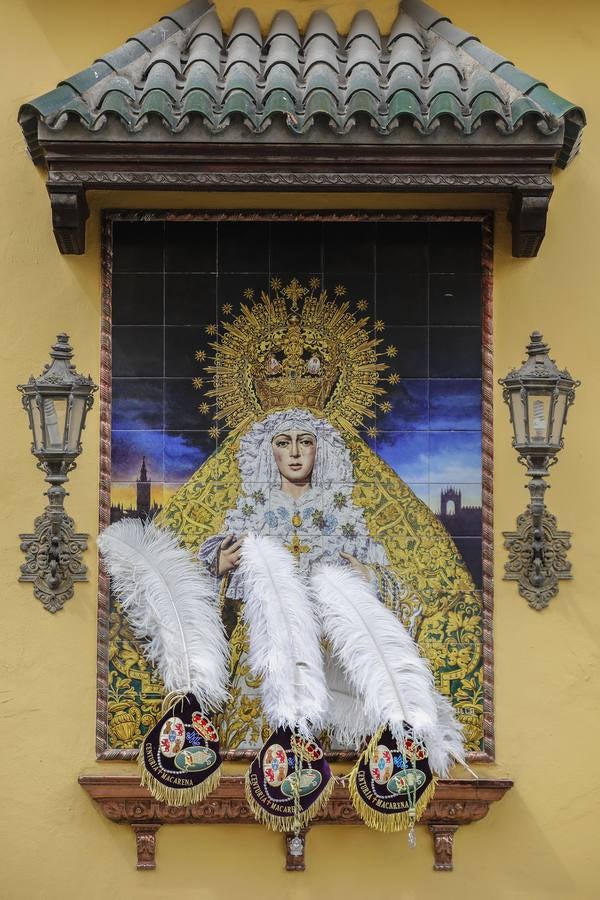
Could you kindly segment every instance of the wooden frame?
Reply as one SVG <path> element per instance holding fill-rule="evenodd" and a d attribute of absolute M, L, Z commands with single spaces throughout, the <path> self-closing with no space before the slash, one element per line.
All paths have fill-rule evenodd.
<path fill-rule="evenodd" d="M 483 570 L 483 638 L 484 728 L 483 751 L 469 756 L 472 762 L 490 762 L 494 760 L 493 697 L 492 595 L 493 557 L 492 488 L 493 462 L 492 401 L 493 379 L 492 324 L 493 214 L 487 211 L 465 212 L 449 212 L 293 211 L 264 210 L 235 212 L 108 210 L 104 213 L 102 239 L 102 328 L 101 332 L 100 415 L 100 502 L 99 525 L 100 531 L 109 524 L 111 473 L 111 388 L 112 366 L 111 350 L 112 302 L 112 222 L 117 221 L 152 221 L 157 220 L 180 221 L 284 221 L 395 222 L 474 222 L 482 225 L 482 459 L 483 519 L 482 542 Z M 110 748 L 108 742 L 108 700 L 107 695 L 109 627 L 109 586 L 107 577 L 101 566 L 99 572 L 96 753 L 98 759 L 136 759 L 138 750 Z M 253 751 L 227 751 L 223 754 L 226 759 L 253 758 Z M 335 759 L 356 759 L 353 753 L 339 753 Z"/>

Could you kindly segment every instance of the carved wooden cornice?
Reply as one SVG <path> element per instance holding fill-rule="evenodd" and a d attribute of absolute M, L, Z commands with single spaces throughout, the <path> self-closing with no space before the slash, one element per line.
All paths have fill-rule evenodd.
<path fill-rule="evenodd" d="M 107 818 L 116 823 L 130 825 L 136 834 L 137 869 L 155 869 L 156 833 L 162 824 L 224 823 L 239 824 L 257 824 L 245 801 L 243 776 L 224 776 L 217 790 L 201 803 L 185 807 L 172 807 L 155 800 L 141 784 L 137 775 L 111 774 L 82 774 L 78 780 Z M 419 823 L 428 827 L 433 839 L 434 869 L 447 871 L 453 868 L 453 837 L 460 826 L 478 821 L 486 816 L 491 804 L 501 799 L 514 783 L 509 779 L 482 779 L 477 780 L 440 780 L 435 795 Z M 338 780 L 328 804 L 311 824 L 363 825 L 350 801 L 346 787 Z M 305 869 L 305 833 L 301 854 L 286 837 L 286 869 L 297 871 Z"/>
<path fill-rule="evenodd" d="M 54 231 L 61 253 L 83 253 L 85 249 L 85 223 L 89 214 L 86 199 L 87 190 L 103 190 L 254 191 L 412 193 L 496 193 L 510 196 L 514 256 L 536 256 L 545 233 L 547 210 L 553 188 L 551 174 L 557 148 L 551 144 L 535 147 L 511 144 L 504 146 L 482 144 L 469 148 L 446 145 L 412 146 L 359 144 L 339 146 L 329 144 L 293 145 L 243 144 L 213 145 L 155 144 L 139 143 L 133 156 L 130 145 L 117 142 L 46 141 L 44 147 Z"/>

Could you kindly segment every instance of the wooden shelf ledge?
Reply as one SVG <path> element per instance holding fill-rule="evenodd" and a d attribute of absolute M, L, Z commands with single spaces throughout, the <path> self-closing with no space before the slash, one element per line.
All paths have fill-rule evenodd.
<path fill-rule="evenodd" d="M 119 774 L 81 774 L 79 783 L 99 806 L 106 817 L 116 823 L 130 825 L 136 835 L 137 869 L 155 869 L 156 834 L 162 824 L 216 823 L 257 824 L 245 801 L 243 776 L 223 776 L 218 789 L 202 802 L 186 807 L 175 807 L 156 801 L 135 775 Z M 420 824 L 428 827 L 433 839 L 434 869 L 440 871 L 452 871 L 454 835 L 459 827 L 486 817 L 491 804 L 501 799 L 514 783 L 510 780 L 481 778 L 477 780 L 440 780 L 435 796 L 420 820 Z M 350 801 L 346 787 L 339 781 L 335 786 L 329 803 L 313 821 L 311 827 L 321 824 L 358 825 L 362 823 Z M 302 835 L 302 853 L 286 839 L 286 869 L 293 871 L 304 871 L 306 834 Z"/>

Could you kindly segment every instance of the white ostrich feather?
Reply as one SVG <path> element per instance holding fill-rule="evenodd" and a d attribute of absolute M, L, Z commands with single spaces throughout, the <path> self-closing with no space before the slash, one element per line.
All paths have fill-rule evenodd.
<path fill-rule="evenodd" d="M 113 587 L 136 637 L 146 642 L 142 651 L 159 673 L 167 691 L 192 692 L 204 709 L 221 707 L 228 697 L 227 644 L 217 603 L 213 579 L 203 573 L 191 554 L 179 544 L 174 534 L 151 523 L 145 526 L 139 519 L 125 519 L 106 528 L 98 537 L 98 544 Z"/>
<path fill-rule="evenodd" d="M 248 625 L 249 647 L 248 661 L 251 671 L 262 679 L 261 692 L 263 710 L 271 728 L 287 727 L 298 729 L 304 736 L 310 736 L 313 730 L 321 727 L 328 700 L 320 644 L 320 627 L 306 585 L 301 578 L 290 553 L 272 538 L 250 534 L 245 538 L 242 548 L 240 570 L 244 585 L 244 615 Z"/>
<path fill-rule="evenodd" d="M 380 726 L 388 724 L 395 737 L 401 739 L 404 734 L 404 721 L 413 727 L 415 735 L 426 742 L 433 769 L 440 774 L 445 774 L 451 763 L 451 756 L 462 759 L 462 744 L 459 726 L 450 705 L 435 690 L 433 677 L 428 663 L 419 653 L 417 646 L 395 615 L 379 601 L 367 581 L 357 573 L 341 566 L 324 566 L 315 572 L 311 579 L 322 618 L 324 633 L 353 690 L 363 703 L 364 715 L 356 720 L 355 730 L 350 719 L 341 712 L 341 719 L 346 729 L 345 734 L 356 743 L 364 737 L 365 721 L 374 731 L 373 724 Z"/>
<path fill-rule="evenodd" d="M 326 682 L 330 700 L 324 721 L 324 725 L 334 741 L 342 748 L 352 747 L 358 749 L 362 741 L 374 733 L 381 723 L 377 721 L 370 721 L 366 718 L 364 705 L 354 690 L 344 670 L 335 656 L 330 653 L 326 652 L 324 666 Z"/>

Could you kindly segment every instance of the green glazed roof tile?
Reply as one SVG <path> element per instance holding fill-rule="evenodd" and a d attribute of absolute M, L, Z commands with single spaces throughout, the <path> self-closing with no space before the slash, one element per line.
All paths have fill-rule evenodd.
<path fill-rule="evenodd" d="M 202 90 L 191 90 L 184 97 L 181 109 L 182 117 L 195 113 L 200 114 L 212 122 L 214 115 L 214 102 L 210 95 Z"/>
<path fill-rule="evenodd" d="M 389 80 L 388 87 L 386 94 L 388 97 L 397 90 L 404 89 L 412 91 L 417 98 L 422 97 L 422 92 L 420 88 L 421 80 L 410 65 L 402 65 L 395 68 Z"/>
<path fill-rule="evenodd" d="M 368 9 L 358 11 L 353 20 L 346 39 L 346 47 L 348 48 L 358 37 L 365 37 L 371 40 L 377 49 L 380 50 L 382 45 L 382 37 L 372 13 Z"/>
<path fill-rule="evenodd" d="M 196 62 L 210 66 L 218 76 L 220 72 L 220 49 L 212 37 L 208 35 L 202 35 L 197 38 L 191 46 L 189 54 L 184 71 L 188 71 L 189 67 Z"/>
<path fill-rule="evenodd" d="M 307 119 L 317 114 L 324 114 L 339 124 L 340 120 L 337 104 L 335 96 L 326 90 L 320 89 L 314 89 L 307 96 L 305 102 L 304 114 Z"/>
<path fill-rule="evenodd" d="M 381 101 L 381 93 L 378 76 L 369 65 L 362 64 L 356 66 L 352 71 L 347 81 L 347 85 L 346 100 L 349 100 L 350 96 L 357 91 L 362 90 L 370 92 L 378 106 Z"/>
<path fill-rule="evenodd" d="M 216 99 L 218 95 L 217 78 L 217 74 L 213 68 L 208 63 L 201 61 L 194 61 L 185 71 L 185 82 L 182 91 L 182 97 L 186 96 L 189 91 L 198 89 L 203 90 Z"/>
<path fill-rule="evenodd" d="M 188 46 L 192 46 L 194 42 L 199 36 L 208 35 L 222 48 L 224 44 L 224 39 L 220 21 L 214 7 L 210 6 L 207 12 L 203 14 L 199 13 L 199 17 L 191 32 L 188 44 Z"/>
<path fill-rule="evenodd" d="M 285 36 L 290 38 L 299 48 L 301 45 L 301 39 L 298 26 L 292 15 L 288 11 L 282 10 L 277 12 L 271 24 L 266 42 L 267 46 L 277 36 Z"/>
<path fill-rule="evenodd" d="M 433 130 L 443 116 L 449 117 L 466 139 L 485 121 L 487 128 L 496 128 L 500 139 L 530 120 L 538 126 L 532 135 L 565 134 L 557 162 L 565 166 L 579 149 L 585 117 L 582 109 L 551 91 L 543 81 L 527 74 L 421 0 L 404 0 L 388 35 L 381 33 L 371 12 L 364 8 L 354 16 L 347 35 L 339 35 L 332 17 L 322 10 L 313 13 L 303 34 L 289 11 L 277 12 L 265 37 L 252 9 L 240 9 L 227 35 L 210 0 L 191 0 L 115 49 L 99 57 L 90 67 L 62 81 L 56 89 L 24 105 L 18 115 L 35 162 L 43 161 L 35 120 L 56 131 L 64 127 L 67 116 L 78 121 L 83 133 L 94 130 L 97 141 L 112 118 L 117 116 L 131 132 L 143 133 L 150 117 L 160 118 L 166 130 L 185 140 L 187 124 L 196 113 L 211 133 L 225 130 L 233 118 L 241 115 L 250 135 L 262 133 L 280 116 L 290 133 L 299 136 L 309 131 L 318 120 L 329 123 L 338 134 L 348 131 L 357 121 L 369 121 L 381 141 L 404 119 L 426 134 Z"/>
<path fill-rule="evenodd" d="M 398 39 L 408 37 L 416 43 L 422 48 L 425 49 L 425 42 L 423 30 L 415 20 L 408 15 L 402 7 L 392 27 L 387 41 L 388 47 L 392 47 Z"/>
<path fill-rule="evenodd" d="M 258 118 L 256 104 L 254 99 L 242 90 L 235 90 L 228 95 L 224 100 L 221 112 L 221 121 L 228 118 L 234 114 L 240 114 L 245 117 L 251 122 L 256 122 Z"/>
<path fill-rule="evenodd" d="M 480 42 L 478 38 L 471 36 L 468 41 L 461 44 L 462 49 L 478 62 L 486 69 L 491 72 L 495 72 L 499 66 L 506 63 L 514 65 L 504 57 L 490 49 Z"/>
<path fill-rule="evenodd" d="M 474 129 L 481 118 L 487 115 L 492 115 L 503 120 L 506 126 L 510 127 L 510 119 L 505 110 L 505 104 L 493 93 L 479 93 L 471 104 L 471 127 Z"/>
<path fill-rule="evenodd" d="M 298 83 L 296 74 L 289 66 L 280 63 L 272 67 L 269 71 L 265 80 L 264 93 L 263 97 L 275 90 L 286 92 L 292 97 L 298 97 L 301 93 Z"/>
<path fill-rule="evenodd" d="M 133 83 L 127 78 L 123 76 L 113 75 L 111 78 L 106 80 L 106 84 L 103 88 L 99 101 L 100 106 L 103 102 L 105 97 L 110 93 L 119 93 L 134 102 L 136 101 L 136 92 Z"/>
<path fill-rule="evenodd" d="M 401 90 L 394 93 L 390 98 L 388 102 L 388 120 L 390 124 L 394 123 L 398 118 L 404 117 L 417 119 L 424 128 L 424 122 L 420 104 L 418 100 L 412 92 L 407 90 Z"/>
<path fill-rule="evenodd" d="M 265 96 L 263 104 L 263 119 L 275 113 L 290 114 L 295 115 L 296 103 L 293 95 L 286 91 L 281 89 L 274 89 Z"/>
<path fill-rule="evenodd" d="M 110 90 L 102 99 L 99 109 L 102 114 L 113 114 L 119 117 L 126 125 L 130 125 L 133 120 L 131 106 L 131 102 L 120 90 Z"/>
<path fill-rule="evenodd" d="M 521 92 L 525 94 L 529 93 L 534 87 L 546 84 L 544 82 L 515 67 L 513 64 L 507 61 L 503 63 L 496 69 L 496 73 L 506 81 Z"/>
<path fill-rule="evenodd" d="M 106 78 L 113 73 L 113 69 L 104 62 L 100 61 L 92 66 L 74 75 L 64 79 L 61 83 L 69 86 L 80 95 Z"/>
<path fill-rule="evenodd" d="M 440 116 L 449 116 L 459 123 L 463 123 L 464 119 L 463 109 L 462 105 L 455 95 L 451 93 L 440 93 L 435 96 L 429 106 L 428 123 L 429 128 Z M 464 124 L 470 129 L 470 122 Z"/>
<path fill-rule="evenodd" d="M 154 90 L 160 90 L 165 92 L 176 103 L 178 99 L 178 93 L 175 73 L 170 65 L 166 62 L 158 61 L 149 69 L 142 93 L 142 97 Z"/>
<path fill-rule="evenodd" d="M 140 105 L 139 119 L 151 114 L 155 114 L 162 119 L 164 123 L 174 127 L 176 123 L 176 119 L 174 113 L 172 100 L 163 90 L 155 89 L 148 92 L 143 98 Z"/>

